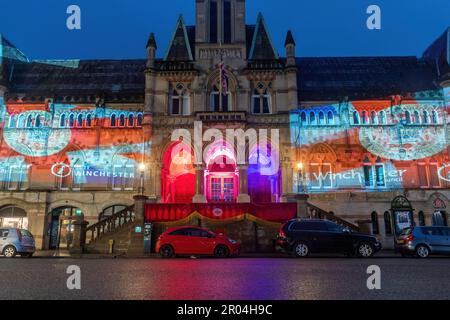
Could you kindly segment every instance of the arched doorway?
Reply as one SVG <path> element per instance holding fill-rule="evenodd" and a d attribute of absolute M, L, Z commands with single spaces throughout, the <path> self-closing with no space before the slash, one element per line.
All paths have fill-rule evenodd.
<path fill-rule="evenodd" d="M 248 173 L 248 192 L 253 202 L 258 203 L 272 203 L 280 201 L 281 186 L 280 182 L 281 178 L 281 172 L 279 164 L 279 155 L 278 150 L 275 150 L 269 145 L 265 150 L 260 148 L 259 146 L 255 146 L 250 152 Z"/>
<path fill-rule="evenodd" d="M 222 141 L 209 146 L 205 153 L 205 162 L 207 166 L 205 173 L 205 178 L 206 186 L 205 191 L 207 202 L 225 202 L 229 203 L 236 202 L 239 187 L 239 173 L 237 169 L 235 154 L 232 147 Z"/>
<path fill-rule="evenodd" d="M 163 167 L 161 173 L 161 187 L 162 203 L 190 203 L 195 194 L 195 170 L 193 164 L 193 155 L 191 147 L 181 142 L 175 142 L 167 149 L 163 157 Z"/>
<path fill-rule="evenodd" d="M 0 208 L 0 227 L 13 228 L 28 229 L 28 219 L 26 211 L 18 207 L 11 205 Z"/>
<path fill-rule="evenodd" d="M 49 249 L 67 249 L 71 247 L 73 239 L 73 234 L 74 228 L 73 224 L 74 220 L 83 219 L 83 213 L 81 209 L 74 207 L 60 207 L 51 211 L 49 215 Z"/>

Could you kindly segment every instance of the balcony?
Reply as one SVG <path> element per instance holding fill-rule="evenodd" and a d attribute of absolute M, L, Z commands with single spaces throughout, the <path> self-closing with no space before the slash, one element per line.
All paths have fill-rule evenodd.
<path fill-rule="evenodd" d="M 200 112 L 196 114 L 196 117 L 198 121 L 207 122 L 244 122 L 247 120 L 246 117 L 246 112 Z"/>

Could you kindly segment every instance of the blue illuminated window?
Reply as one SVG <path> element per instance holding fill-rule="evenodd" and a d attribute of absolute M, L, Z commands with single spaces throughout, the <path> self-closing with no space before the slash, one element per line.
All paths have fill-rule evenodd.
<path fill-rule="evenodd" d="M 115 127 L 117 126 L 116 115 L 114 114 L 112 114 L 110 118 L 110 125 L 111 127 Z"/>
<path fill-rule="evenodd" d="M 310 112 L 310 117 L 309 115 L 310 121 L 308 122 L 312 125 L 318 124 L 316 122 L 316 116 L 314 112 Z"/>
<path fill-rule="evenodd" d="M 383 125 L 387 123 L 386 111 L 385 113 L 385 111 L 381 111 L 379 114 L 379 124 L 383 124 Z"/>
<path fill-rule="evenodd" d="M 328 124 L 332 125 L 335 124 L 334 121 L 334 115 L 332 111 L 329 111 L 327 114 L 327 120 Z"/>
<path fill-rule="evenodd" d="M 66 127 L 66 114 L 61 114 L 60 117 L 60 121 L 59 126 L 62 128 Z"/>
<path fill-rule="evenodd" d="M 364 170 L 365 186 L 371 188 L 369 187 L 373 187 L 374 183 L 373 182 L 373 173 L 372 166 L 369 164 L 365 164 L 364 166 Z"/>
<path fill-rule="evenodd" d="M 26 120 L 25 117 L 27 117 L 23 114 L 21 114 L 18 119 L 17 127 L 20 128 L 24 128 L 26 123 L 25 124 Z"/>
<path fill-rule="evenodd" d="M 70 114 L 69 119 L 69 126 L 70 128 L 74 127 L 75 123 L 75 116 L 74 114 Z"/>
<path fill-rule="evenodd" d="M 323 112 L 321 112 L 323 111 L 319 112 L 319 124 L 321 125 L 325 125 L 325 116 Z"/>
<path fill-rule="evenodd" d="M 373 125 L 377 124 L 377 113 L 374 111 L 372 111 L 371 114 L 371 124 Z"/>
<path fill-rule="evenodd" d="M 380 163 L 375 165 L 376 184 L 376 187 L 384 187 L 386 186 L 385 177 L 385 168 L 383 164 Z"/>
<path fill-rule="evenodd" d="M 368 124 L 368 116 L 366 111 L 363 111 L 362 114 L 362 124 L 364 124 L 364 125 Z"/>
<path fill-rule="evenodd" d="M 33 116 L 30 114 L 27 119 L 26 126 L 27 128 L 31 128 L 33 125 Z"/>
<path fill-rule="evenodd" d="M 121 114 L 119 118 L 119 126 L 121 127 L 125 127 L 126 120 L 125 119 L 125 115 L 123 114 Z"/>
<path fill-rule="evenodd" d="M 405 120 L 406 124 L 411 124 L 412 120 L 411 122 L 411 113 L 408 111 L 406 111 L 405 114 Z"/>
<path fill-rule="evenodd" d="M 15 115 L 11 115 L 9 119 L 9 128 L 15 128 L 17 124 L 16 121 L 16 117 Z"/>
<path fill-rule="evenodd" d="M 439 120 L 439 119 L 438 115 L 436 111 L 433 111 L 432 114 L 432 123 L 434 124 L 438 124 Z"/>
<path fill-rule="evenodd" d="M 37 128 L 41 128 L 43 124 L 42 121 L 43 123 L 43 119 L 41 115 L 37 115 L 35 119 L 35 127 Z"/>
<path fill-rule="evenodd" d="M 354 111 L 353 114 L 353 124 L 360 124 L 360 120 L 359 113 L 356 111 Z"/>
<path fill-rule="evenodd" d="M 81 114 L 79 114 L 77 118 L 77 127 L 79 127 L 79 128 L 83 127 L 83 115 Z"/>
<path fill-rule="evenodd" d="M 128 119 L 128 126 L 130 127 L 134 126 L 134 116 L 131 112 L 131 114 L 129 114 Z"/>
<path fill-rule="evenodd" d="M 428 124 L 429 122 L 429 113 L 427 111 L 423 111 L 423 124 Z"/>
<path fill-rule="evenodd" d="M 301 124 L 302 126 L 306 126 L 307 124 L 307 117 L 305 112 L 302 112 L 301 115 Z"/>
<path fill-rule="evenodd" d="M 92 127 L 92 115 L 90 114 L 89 113 L 86 117 L 86 127 Z"/>
<path fill-rule="evenodd" d="M 414 124 L 420 124 L 420 115 L 418 111 L 416 111 L 418 110 L 414 111 Z"/>
<path fill-rule="evenodd" d="M 139 113 L 137 117 L 137 126 L 140 126 L 138 127 L 142 126 L 143 122 L 143 114 L 141 113 Z"/>

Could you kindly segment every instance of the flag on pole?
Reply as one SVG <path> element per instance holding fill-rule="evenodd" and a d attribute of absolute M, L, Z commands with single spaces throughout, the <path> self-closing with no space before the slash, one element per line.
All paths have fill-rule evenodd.
<path fill-rule="evenodd" d="M 228 79 L 226 73 L 225 64 L 222 62 L 221 61 L 219 65 L 220 71 L 220 79 L 221 91 L 222 95 L 226 96 L 228 92 Z"/>

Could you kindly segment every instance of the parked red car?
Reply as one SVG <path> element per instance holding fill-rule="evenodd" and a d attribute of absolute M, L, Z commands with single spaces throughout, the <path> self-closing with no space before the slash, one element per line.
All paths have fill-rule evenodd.
<path fill-rule="evenodd" d="M 178 227 L 169 229 L 158 238 L 156 246 L 156 250 L 163 258 L 169 258 L 178 255 L 211 255 L 222 258 L 238 255 L 240 254 L 240 244 L 233 240 L 221 234 L 217 234 L 211 231 L 202 228 L 192 227 Z"/>

